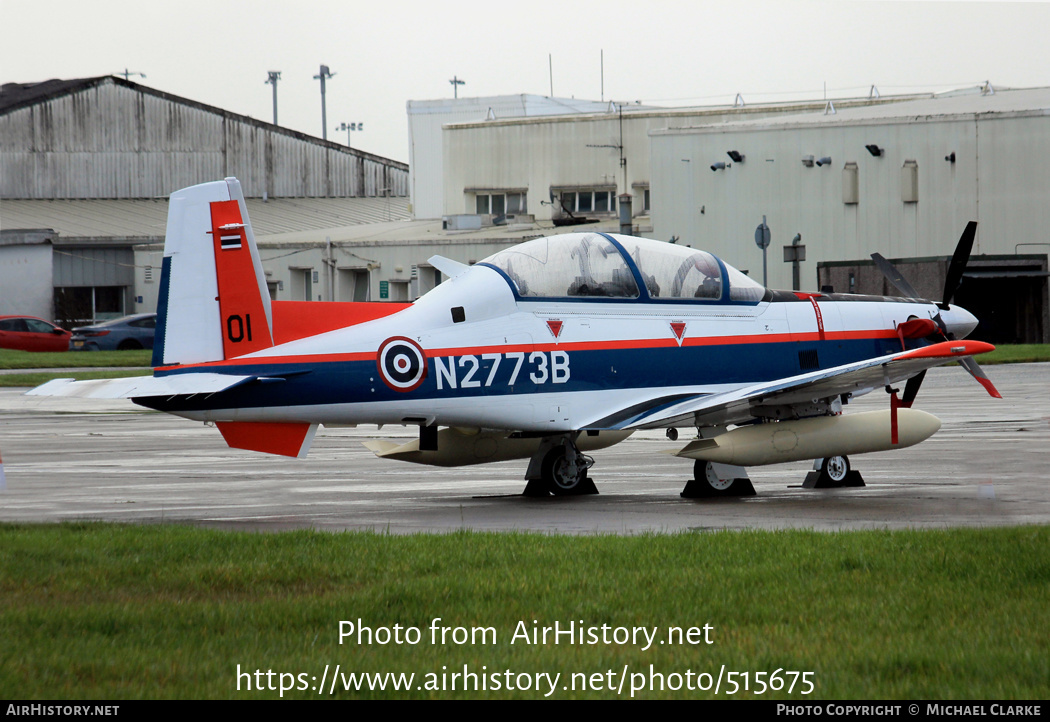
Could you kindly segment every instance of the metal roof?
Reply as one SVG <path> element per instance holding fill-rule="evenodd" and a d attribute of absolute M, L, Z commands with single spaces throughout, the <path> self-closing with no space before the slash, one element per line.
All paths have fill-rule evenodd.
<path fill-rule="evenodd" d="M 316 137 L 287 128 L 169 93 L 116 76 L 100 76 L 96 77 L 69 80 L 55 79 L 33 83 L 6 83 L 0 86 L 0 116 L 22 108 L 86 90 L 107 83 L 128 88 L 135 91 L 218 115 L 250 125 L 365 159 L 372 160 L 407 172 L 407 164 Z"/>
<path fill-rule="evenodd" d="M 995 116 L 1038 115 L 1050 115 L 1050 87 L 1023 89 L 990 89 L 988 85 L 975 87 L 967 91 L 953 91 L 923 98 L 848 107 L 845 102 L 835 107 L 835 100 L 825 103 L 823 109 L 795 114 L 772 115 L 767 117 L 652 131 L 650 135 L 672 135 L 678 133 L 743 130 L 770 128 L 924 122 Z"/>
<path fill-rule="evenodd" d="M 549 116 L 553 115 L 595 113 L 607 112 L 614 104 L 610 101 L 598 101 L 570 98 L 550 97 L 531 94 L 511 95 L 431 100 L 411 100 L 407 102 L 407 111 L 409 115 L 441 115 L 446 116 L 459 115 L 470 120 L 484 120 L 490 108 L 496 118 Z M 633 105 L 630 107 L 649 107 Z"/>
<path fill-rule="evenodd" d="M 91 238 L 131 238 L 156 239 L 163 238 L 166 228 L 168 203 L 166 199 L 151 200 L 0 200 L 0 230 L 51 228 L 62 237 Z M 359 198 L 316 198 L 248 199 L 246 203 L 254 232 L 257 236 L 408 219 L 408 199 L 403 197 L 379 198 L 363 197 Z"/>

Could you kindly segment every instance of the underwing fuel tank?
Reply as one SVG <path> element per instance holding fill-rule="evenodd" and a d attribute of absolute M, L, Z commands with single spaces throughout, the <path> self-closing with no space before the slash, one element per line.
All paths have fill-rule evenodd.
<path fill-rule="evenodd" d="M 531 458 L 540 446 L 541 439 L 537 437 L 519 438 L 511 436 L 508 432 L 488 431 L 475 429 L 443 428 L 438 432 L 437 451 L 420 451 L 418 438 L 403 444 L 380 440 L 363 443 L 379 457 L 437 466 L 454 467 L 489 462 Z M 601 431 L 597 435 L 581 434 L 576 441 L 578 449 L 583 453 L 608 447 L 623 440 L 631 435 L 632 431 Z"/>
<path fill-rule="evenodd" d="M 891 442 L 891 411 L 885 410 L 845 415 L 817 417 L 790 421 L 781 421 L 741 427 L 709 439 L 697 439 L 678 452 L 677 456 L 740 466 L 753 466 L 896 449 L 912 446 L 932 436 L 941 426 L 940 419 L 917 409 L 899 408 L 897 412 L 898 422 L 898 443 Z"/>

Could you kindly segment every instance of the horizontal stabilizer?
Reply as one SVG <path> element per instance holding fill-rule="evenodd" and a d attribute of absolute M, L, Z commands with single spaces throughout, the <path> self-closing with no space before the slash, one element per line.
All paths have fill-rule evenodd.
<path fill-rule="evenodd" d="M 188 373 L 163 376 L 146 376 L 112 379 L 85 380 L 79 381 L 69 378 L 52 380 L 27 392 L 26 395 L 43 396 L 57 396 L 106 399 L 185 395 L 214 393 L 229 389 L 256 378 L 255 376 L 233 375 L 213 373 Z"/>
<path fill-rule="evenodd" d="M 217 422 L 216 425 L 230 447 L 240 449 L 300 458 L 304 458 L 309 450 L 319 424 L 266 422 Z"/>

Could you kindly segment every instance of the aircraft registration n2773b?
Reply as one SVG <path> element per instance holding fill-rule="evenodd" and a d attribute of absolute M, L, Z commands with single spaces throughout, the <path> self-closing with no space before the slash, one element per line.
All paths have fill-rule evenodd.
<path fill-rule="evenodd" d="M 941 422 L 911 406 L 927 368 L 959 359 L 993 397 L 999 394 L 971 356 L 993 350 L 988 343 L 962 340 L 977 324 L 973 315 L 951 304 L 971 249 L 977 224 L 968 224 L 951 263 L 942 302 L 923 301 L 889 262 L 874 253 L 875 260 L 905 298 L 771 291 L 709 253 L 663 242 L 598 232 L 572 233 L 527 241 L 470 266 L 436 256 L 429 261 L 450 278 L 412 304 L 271 302 L 239 183 L 232 178 L 176 191 L 170 199 L 152 377 L 96 381 L 55 380 L 28 393 L 130 399 L 142 406 L 217 425 L 230 447 L 301 457 L 307 453 L 319 424 L 417 424 L 420 438 L 407 443 L 369 442 L 379 457 L 444 466 L 528 458 L 526 493 L 563 495 L 593 492 L 588 451 L 617 443 L 637 429 L 666 428 L 674 441 L 679 427 L 696 427 L 697 437 L 675 453 L 694 462 L 694 476 L 683 496 L 754 494 L 743 467 L 814 458 L 823 483 L 842 483 L 850 472 L 848 455 L 910 446 L 932 436 Z M 886 410 L 843 415 L 848 399 L 884 387 L 890 396 Z M 893 385 L 907 381 L 901 397 Z"/>

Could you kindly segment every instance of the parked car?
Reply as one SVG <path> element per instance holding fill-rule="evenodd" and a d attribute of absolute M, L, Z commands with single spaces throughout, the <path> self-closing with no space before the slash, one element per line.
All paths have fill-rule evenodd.
<path fill-rule="evenodd" d="M 38 352 L 51 351 L 67 351 L 70 346 L 71 332 L 36 317 L 4 315 L 0 317 L 0 348 Z"/>
<path fill-rule="evenodd" d="M 154 340 L 156 320 L 156 313 L 136 314 L 114 319 L 90 326 L 74 328 L 69 348 L 73 350 L 111 350 L 152 349 Z"/>

